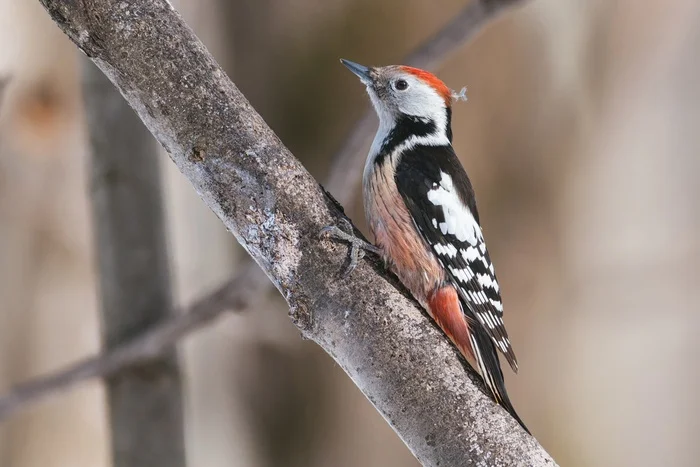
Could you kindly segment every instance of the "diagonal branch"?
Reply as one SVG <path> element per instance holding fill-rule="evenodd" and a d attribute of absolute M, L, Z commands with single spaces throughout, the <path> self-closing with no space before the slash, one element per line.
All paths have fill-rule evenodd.
<path fill-rule="evenodd" d="M 203 297 L 174 317 L 146 331 L 138 337 L 109 352 L 79 362 L 16 387 L 7 395 L 0 397 L 0 420 L 5 419 L 24 407 L 85 380 L 111 375 L 125 367 L 146 362 L 172 347 L 181 338 L 212 321 L 226 311 L 242 311 L 270 290 L 270 281 L 254 262 L 248 260 L 239 270 L 234 277 L 210 295 Z M 434 68 L 442 63 L 508 6 L 524 2 L 521 0 L 477 0 L 467 6 L 445 26 L 408 56 L 403 63 L 423 68 Z M 351 131 L 335 156 L 327 182 L 327 187 L 344 205 L 352 202 L 365 156 L 362 147 L 373 134 L 375 123 L 372 112 L 368 110 Z"/>
<path fill-rule="evenodd" d="M 461 465 L 488 461 L 501 464 L 550 465 L 554 463 L 534 439 L 526 434 L 473 383 L 454 351 L 409 298 L 397 290 L 394 283 L 364 261 L 349 280 L 336 279 L 342 267 L 343 248 L 318 240 L 318 233 L 325 225 L 338 224 L 343 217 L 336 202 L 327 194 L 275 136 L 166 0 L 136 0 L 129 2 L 110 0 L 41 0 L 58 25 L 112 80 L 207 204 L 227 226 L 287 300 L 292 319 L 306 337 L 317 343 L 338 362 L 424 465 Z"/>
<path fill-rule="evenodd" d="M 317 240 L 315 235 L 322 226 L 338 222 L 342 215 L 335 204 L 273 134 L 165 0 L 123 2 L 84 0 L 79 7 L 64 0 L 41 0 L 63 31 L 111 78 L 203 198 L 241 242 L 289 302 L 292 318 L 304 335 L 321 345 L 344 369 L 390 423 L 424 465 L 458 465 L 491 459 L 503 464 L 553 465 L 553 460 L 473 383 L 453 350 L 410 300 L 396 290 L 395 286 L 364 261 L 349 280 L 339 281 L 336 276 L 342 265 L 342 249 Z"/>

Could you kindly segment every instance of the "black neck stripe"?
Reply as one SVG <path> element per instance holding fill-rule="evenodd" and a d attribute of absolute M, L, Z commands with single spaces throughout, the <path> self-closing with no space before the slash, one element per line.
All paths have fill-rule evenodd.
<path fill-rule="evenodd" d="M 446 134 L 449 142 L 452 143 L 453 135 L 451 127 L 452 114 L 452 110 L 450 106 L 447 106 L 446 111 Z"/>
<path fill-rule="evenodd" d="M 397 147 L 408 139 L 413 136 L 424 137 L 435 133 L 436 129 L 436 123 L 432 120 L 422 119 L 418 117 L 406 115 L 402 115 L 385 139 L 376 158 L 376 163 L 381 164 L 387 156 L 389 156 Z"/>
<path fill-rule="evenodd" d="M 386 157 L 390 155 L 397 147 L 412 136 L 423 137 L 436 134 L 437 128 L 435 121 L 414 116 L 406 115 L 402 115 L 385 139 L 375 159 L 376 164 L 382 164 Z M 452 142 L 451 117 L 451 108 L 446 107 L 446 135 L 449 141 Z"/>

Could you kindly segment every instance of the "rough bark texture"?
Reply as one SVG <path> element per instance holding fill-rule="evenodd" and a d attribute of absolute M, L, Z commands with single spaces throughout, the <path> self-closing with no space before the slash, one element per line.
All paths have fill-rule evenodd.
<path fill-rule="evenodd" d="M 339 221 L 341 210 L 276 137 L 165 0 L 118 1 L 102 0 L 41 0 L 61 29 L 95 62 L 116 85 L 203 198 L 267 274 L 290 304 L 290 315 L 304 335 L 321 345 L 344 369 L 424 465 L 555 465 L 547 453 L 487 396 L 448 343 L 411 300 L 401 293 L 378 265 L 364 261 L 347 281 L 337 278 L 344 264 L 346 248 L 317 239 L 320 228 Z"/>
<path fill-rule="evenodd" d="M 117 347 L 146 329 L 170 318 L 173 309 L 170 285 L 158 153 L 152 137 L 108 79 L 91 63 L 86 61 L 84 87 L 91 143 L 91 190 L 101 290 L 101 313 L 104 344 L 107 349 Z M 138 366 L 129 367 L 108 377 L 106 383 L 112 439 L 112 460 L 115 467 L 149 467 L 154 465 L 185 466 L 182 390 L 176 354 L 171 351 Z"/>

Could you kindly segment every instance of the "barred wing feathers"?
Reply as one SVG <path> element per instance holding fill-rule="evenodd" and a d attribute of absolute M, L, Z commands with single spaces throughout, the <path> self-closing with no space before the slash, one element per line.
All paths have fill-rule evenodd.
<path fill-rule="evenodd" d="M 468 322 L 478 321 L 496 346 L 505 356 L 513 371 L 517 372 L 517 361 L 503 321 L 503 307 L 497 278 L 480 227 L 472 185 L 451 146 L 416 146 L 403 152 L 396 167 L 395 178 L 397 186 L 418 230 L 437 258 L 461 297 Z"/>

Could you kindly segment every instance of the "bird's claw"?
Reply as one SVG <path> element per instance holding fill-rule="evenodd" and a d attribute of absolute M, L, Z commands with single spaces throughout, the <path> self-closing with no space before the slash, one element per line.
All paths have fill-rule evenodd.
<path fill-rule="evenodd" d="M 344 230 L 337 226 L 326 226 L 321 231 L 321 236 L 345 242 L 350 244 L 349 263 L 342 274 L 343 278 L 349 276 L 356 267 L 358 263 L 365 255 L 365 251 L 369 251 L 379 255 L 379 249 L 373 245 L 368 243 L 362 239 L 353 235 L 353 228 L 350 222 L 346 218 L 341 218 L 340 222 L 344 228 Z"/>

